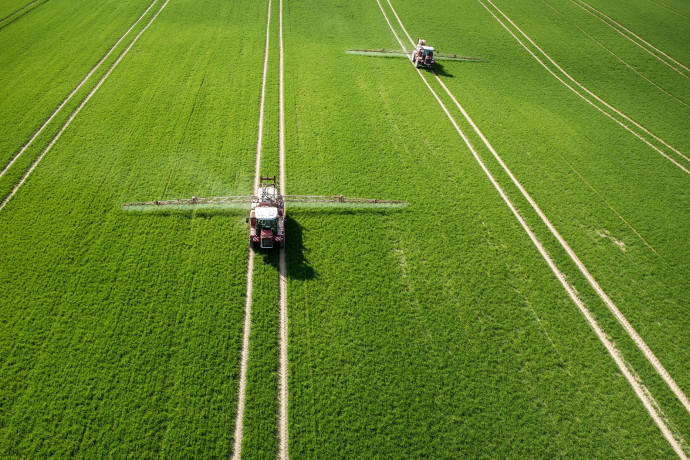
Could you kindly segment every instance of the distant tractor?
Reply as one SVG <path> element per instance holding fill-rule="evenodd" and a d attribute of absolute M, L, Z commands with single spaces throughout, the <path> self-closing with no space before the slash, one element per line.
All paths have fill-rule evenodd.
<path fill-rule="evenodd" d="M 413 52 L 412 57 L 415 67 L 423 66 L 428 68 L 433 69 L 435 63 L 434 56 L 434 48 L 426 45 L 426 39 L 418 39 L 418 42 Z"/>
<path fill-rule="evenodd" d="M 251 206 L 250 215 L 246 220 L 250 225 L 249 236 L 249 243 L 255 248 L 270 249 L 274 247 L 274 243 L 279 244 L 281 248 L 285 246 L 285 239 L 284 218 L 285 218 L 283 197 L 279 193 L 276 184 L 275 177 L 260 177 L 260 186 L 257 192 L 257 197 L 252 200 Z"/>

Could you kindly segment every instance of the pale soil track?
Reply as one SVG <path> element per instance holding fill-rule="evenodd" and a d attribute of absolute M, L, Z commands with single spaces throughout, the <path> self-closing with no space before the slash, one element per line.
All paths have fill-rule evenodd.
<path fill-rule="evenodd" d="M 600 20 L 614 30 L 619 34 L 627 39 L 684 77 L 690 80 L 690 68 L 684 65 L 633 32 L 604 13 L 581 0 L 569 0 L 574 4 L 578 6 L 582 9 Z"/>
<path fill-rule="evenodd" d="M 77 108 L 70 116 L 48 145 L 33 163 L 19 182 L 15 186 L 10 193 L 0 205 L 1 211 L 9 201 L 16 193 L 35 169 L 43 158 L 51 149 L 81 110 L 88 102 L 114 70 L 121 61 L 128 53 L 141 36 L 151 25 L 166 6 L 170 0 L 166 0 L 160 8 L 122 53 L 96 85 Z"/>
<path fill-rule="evenodd" d="M 248 259 L 246 289 L 245 314 L 240 365 L 240 377 L 238 387 L 238 395 L 234 439 L 233 459 L 237 460 L 241 458 L 244 416 L 246 401 L 247 374 L 249 359 L 251 327 L 251 316 L 253 289 L 253 274 L 255 253 L 250 244 Z M 260 182 L 260 167 L 261 161 L 265 104 L 265 97 L 269 52 L 271 9 L 272 1 L 268 0 L 265 47 L 260 104 L 255 162 L 255 167 L 253 187 L 253 192 L 258 189 Z"/>
<path fill-rule="evenodd" d="M 623 374 L 666 439 L 679 457 L 687 459 L 684 449 L 687 444 L 678 433 L 674 433 L 667 423 L 666 418 L 653 397 L 641 382 L 629 363 L 625 361 L 616 346 L 607 336 L 553 260 L 548 252 L 521 215 L 489 170 L 466 135 L 420 70 L 416 69 L 418 74 L 439 104 L 492 184 L 527 234 L 569 296 L 584 316 Z M 526 191 L 514 176 L 463 108 L 437 75 L 432 73 L 460 110 L 467 121 L 525 197 L 552 233 L 559 241 L 595 290 L 602 299 L 608 299 L 607 306 L 618 314 L 616 319 L 630 325 L 591 276 L 584 266 Z M 631 326 L 625 330 L 637 344 L 684 405 L 688 400 Z M 390 28 L 403 50 L 405 48 L 379 0 L 376 0 Z M 387 0 L 391 9 L 409 40 L 414 44 L 391 3 Z"/>
<path fill-rule="evenodd" d="M 255 254 L 253 248 L 250 247 L 249 251 L 247 271 L 245 314 L 243 330 L 243 336 L 240 366 L 240 379 L 238 387 L 238 398 L 234 438 L 233 460 L 239 460 L 241 457 L 241 452 L 243 437 L 243 427 L 244 413 L 246 401 L 246 391 L 247 373 L 249 357 L 251 325 L 251 313 L 253 289 L 253 275 Z"/>
<path fill-rule="evenodd" d="M 31 137 L 27 143 L 22 147 L 18 153 L 14 155 L 7 165 L 0 172 L 1 178 L 14 163 L 29 147 L 45 128 L 81 88 L 86 82 L 101 65 L 112 53 L 116 48 L 151 9 L 158 0 L 154 0 L 142 14 L 107 52 L 96 64 L 82 80 L 63 101 Z"/>
<path fill-rule="evenodd" d="M 478 1 L 520 45 L 543 67 L 561 83 L 582 99 L 628 131 L 670 161 L 684 172 L 690 175 L 690 170 L 651 142 L 658 142 L 690 163 L 690 158 L 664 140 L 660 138 L 638 123 L 599 97 L 576 80 L 557 63 L 513 22 L 509 17 L 490 0 L 486 0 L 497 12 L 492 11 L 483 0 Z M 564 77 L 562 78 L 541 59 L 498 17 L 497 13 L 504 17 L 521 35 L 535 47 L 538 52 L 556 68 Z M 564 80 L 564 78 L 569 80 L 577 87 L 575 87 Z M 621 121 L 615 115 L 621 118 L 626 122 Z M 594 101 L 590 100 L 586 95 L 594 99 Z M 637 128 L 640 132 L 635 131 L 633 127 Z M 611 110 L 610 114 L 606 109 Z M 577 88 L 583 91 L 581 93 Z"/>
<path fill-rule="evenodd" d="M 280 324 L 279 329 L 280 356 L 279 377 L 279 450 L 278 455 L 281 460 L 289 459 L 288 414 L 288 317 L 287 292 L 287 276 L 285 248 L 280 248 L 279 281 Z M 284 87 L 283 16 L 283 1 L 280 0 L 279 33 L 279 48 L 280 52 L 279 65 L 279 152 L 280 194 L 285 196 L 285 142 Z"/>

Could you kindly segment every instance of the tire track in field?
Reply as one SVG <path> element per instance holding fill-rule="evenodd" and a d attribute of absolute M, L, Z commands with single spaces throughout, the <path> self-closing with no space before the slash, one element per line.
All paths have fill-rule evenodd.
<path fill-rule="evenodd" d="M 655 3 L 659 6 L 678 15 L 683 16 L 687 18 L 690 18 L 690 14 L 689 14 L 671 6 L 662 2 L 658 0 L 649 0 L 653 3 Z"/>
<path fill-rule="evenodd" d="M 285 247 L 281 247 L 279 257 L 279 279 L 280 329 L 279 333 L 280 351 L 279 382 L 279 448 L 278 457 L 282 460 L 289 459 L 288 407 L 288 321 L 287 298 L 287 276 Z M 279 154 L 280 194 L 285 196 L 285 150 L 284 95 L 284 63 L 283 40 L 283 0 L 280 0 L 279 7 L 280 14 L 279 19 L 279 49 L 280 53 L 279 62 Z"/>
<path fill-rule="evenodd" d="M 681 458 L 687 459 L 683 447 L 687 445 L 680 435 L 673 432 L 667 423 L 667 419 L 653 397 L 642 383 L 630 364 L 626 362 L 615 345 L 606 335 L 578 295 L 574 287 L 569 283 L 548 252 L 521 215 L 487 167 L 464 132 L 419 69 L 415 69 L 443 110 L 492 184 L 527 234 L 567 293 L 587 320 L 599 339 L 608 351 L 662 433 L 676 453 Z M 586 270 L 577 257 L 512 173 L 507 167 L 488 141 L 456 99 L 436 74 L 432 72 L 435 77 L 460 110 L 467 121 L 506 172 L 553 234 L 566 249 L 568 253 L 579 268 Z M 403 50 L 404 46 L 397 34 L 379 0 L 376 0 L 390 28 Z M 397 15 L 389 0 L 387 0 L 393 12 L 406 35 L 410 38 L 404 26 Z M 608 298 L 601 288 L 596 284 L 598 294 L 602 294 Z M 589 274 L 588 281 L 596 283 Z M 642 345 L 636 341 L 637 346 Z"/>
<path fill-rule="evenodd" d="M 5 17 L 0 20 L 0 30 L 1 30 L 23 17 L 25 15 L 34 10 L 40 6 L 48 2 L 50 0 L 34 0 L 28 4 L 16 10 L 12 13 Z M 35 4 L 43 1 L 39 4 L 33 8 L 29 8 Z M 21 12 L 21 14 L 17 14 Z M 18 15 L 15 17 L 13 16 Z"/>
<path fill-rule="evenodd" d="M 569 18 L 563 13 L 545 0 L 541 1 L 578 29 L 585 35 L 627 67 L 639 76 L 665 94 L 674 99 L 686 107 L 690 107 L 690 105 L 684 101 L 667 91 L 634 67 L 602 43 L 587 32 L 573 20 Z"/>
<path fill-rule="evenodd" d="M 21 148 L 19 152 L 15 154 L 6 166 L 0 172 L 0 179 L 14 163 L 29 147 L 45 128 L 81 88 L 101 65 L 112 53 L 116 48 L 151 9 L 158 0 L 154 0 L 142 14 L 120 38 L 96 64 L 82 80 L 63 101 L 57 108 L 31 137 L 27 143 Z"/>
<path fill-rule="evenodd" d="M 660 61 L 687 79 L 690 79 L 690 69 L 661 50 L 639 36 L 632 31 L 597 9 L 582 0 L 569 0 L 574 4 L 595 17 L 640 48 Z"/>
<path fill-rule="evenodd" d="M 690 176 L 690 170 L 651 142 L 656 141 L 681 157 L 686 161 L 690 163 L 690 158 L 668 143 L 651 132 L 643 126 L 626 115 L 599 97 L 576 80 L 561 67 L 528 36 L 504 13 L 491 1 L 491 0 L 478 0 L 479 2 L 522 47 L 543 67 L 561 83 L 582 99 L 628 131 L 674 164 L 684 172 Z M 543 55 L 564 77 L 572 82 L 574 86 L 564 80 L 529 48 L 486 4 L 485 1 L 489 3 L 501 15 Z M 618 119 L 614 114 L 627 121 L 629 125 Z M 597 101 L 596 103 L 589 99 L 585 94 Z M 575 86 L 579 87 L 582 91 L 578 90 Z M 604 107 L 612 112 L 610 114 Z M 633 127 L 637 128 L 640 132 L 636 131 Z"/>
<path fill-rule="evenodd" d="M 237 460 L 241 458 L 243 435 L 243 427 L 246 398 L 247 373 L 249 360 L 251 325 L 251 316 L 253 289 L 253 275 L 255 252 L 253 247 L 250 243 L 249 250 L 247 271 L 245 313 L 240 366 L 240 379 L 238 387 L 238 397 L 234 437 L 233 459 Z M 255 192 L 258 188 L 260 183 L 260 168 L 262 147 L 265 101 L 265 97 L 268 63 L 271 13 L 271 0 L 268 0 L 268 7 L 266 29 L 265 51 L 263 69 L 259 116 L 253 189 Z"/>
<path fill-rule="evenodd" d="M 48 145 L 33 163 L 19 182 L 15 186 L 9 194 L 0 205 L 0 212 L 9 201 L 16 193 L 35 169 L 43 158 L 51 149 L 81 110 L 88 102 L 114 70 L 121 61 L 128 53 L 141 36 L 151 25 L 166 6 L 170 0 L 166 0 L 165 2 L 139 33 L 135 37 L 125 50 L 123 51 L 115 62 L 77 108 L 70 116 Z"/>
<path fill-rule="evenodd" d="M 434 71 L 432 73 L 467 121 L 507 174 L 511 180 L 551 232 L 556 238 L 591 286 L 613 314 L 648 360 L 674 393 L 685 408 L 690 414 L 690 403 L 688 398 L 678 386 L 643 340 L 612 301 L 587 269 L 576 254 L 521 184 L 515 177 L 499 155 L 454 96 Z M 409 38 L 404 26 L 396 14 L 397 20 Z M 390 0 L 387 0 L 391 8 L 395 12 Z"/>
<path fill-rule="evenodd" d="M 565 240 L 557 231 L 535 202 L 513 175 L 496 152 L 459 104 L 457 100 L 444 85 L 440 78 L 436 77 L 445 90 L 493 155 L 539 216 L 544 223 L 566 251 L 571 259 L 577 266 L 580 272 L 584 275 L 588 282 L 628 334 L 676 396 L 690 414 L 690 400 L 678 386 L 673 379 L 629 322 L 603 290 Z M 511 23 L 510 19 L 501 12 Z M 492 4 L 491 0 L 485 0 Z M 483 0 L 478 1 L 483 4 Z"/>

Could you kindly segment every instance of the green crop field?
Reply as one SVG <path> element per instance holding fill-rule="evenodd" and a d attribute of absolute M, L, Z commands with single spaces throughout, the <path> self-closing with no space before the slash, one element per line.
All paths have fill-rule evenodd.
<path fill-rule="evenodd" d="M 467 458 L 483 457 L 686 458 L 690 453 L 690 8 L 685 0 L 433 0 L 271 1 L 183 0 L 0 0 L 0 457 L 345 458 Z M 196 207 L 125 211 L 121 203 L 199 197 L 251 195 L 258 175 L 282 176 L 287 195 L 338 195 L 408 201 L 404 207 L 286 206 L 286 248 L 267 251 L 249 249 L 245 207 Z M 419 37 L 441 52 L 482 59 L 478 61 L 439 60 L 433 70 L 414 67 L 405 55 L 348 54 L 346 50 L 411 50 Z"/>

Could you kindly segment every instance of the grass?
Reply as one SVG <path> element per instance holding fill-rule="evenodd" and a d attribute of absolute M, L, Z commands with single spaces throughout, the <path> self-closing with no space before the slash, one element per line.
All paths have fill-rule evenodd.
<path fill-rule="evenodd" d="M 355 196 L 407 200 L 410 206 L 397 209 L 288 208 L 287 245 L 289 328 L 290 453 L 294 458 L 543 457 L 672 457 L 670 447 L 614 363 L 486 177 L 422 81 L 407 61 L 345 54 L 345 50 L 398 47 L 375 1 L 320 2 L 284 2 L 287 194 Z M 244 311 L 247 250 L 245 215 L 241 209 L 122 212 L 121 202 L 252 193 L 267 4 L 212 1 L 201 10 L 193 1 L 173 0 L 80 114 L 0 216 L 0 364 L 0 453 L 4 456 L 229 456 L 232 451 Z M 513 171 L 684 390 L 689 389 L 687 320 L 681 312 L 688 299 L 687 188 L 681 171 L 564 88 L 529 56 L 478 2 L 418 4 L 391 0 L 414 39 L 420 35 L 444 52 L 487 58 L 488 62 L 443 62 L 439 73 Z M 679 99 L 688 96 L 688 84 L 642 55 L 638 49 L 566 0 L 495 2 L 534 40 L 585 85 L 684 151 L 690 140 L 683 128 L 688 109 L 623 65 L 578 26 Z M 16 99 L 0 99 L 5 119 L 4 156 L 16 148 L 148 4 L 130 1 L 103 16 L 72 1 L 70 44 L 79 43 L 103 22 L 108 25 L 89 47 L 66 46 L 64 53 L 48 53 L 49 38 L 62 32 L 49 28 L 58 0 L 52 0 L 0 32 L 0 43 L 10 43 L 10 33 L 31 38 L 25 60 L 14 42 L 0 53 L 7 66 L 0 92 L 16 86 Z M 253 315 L 243 449 L 246 458 L 274 456 L 277 449 L 278 290 L 276 253 L 259 253 L 255 260 Z M 690 440 L 689 418 L 485 148 L 479 153 L 682 436 Z M 612 2 L 590 1 L 683 61 L 681 4 L 637 1 L 624 11 Z M 278 175 L 277 1 L 273 7 L 262 174 Z M 60 125 L 59 119 L 0 183 L 0 195 L 7 192 Z M 47 73 L 28 86 L 24 76 L 39 64 Z M 29 36 L 43 27 L 46 37 Z"/>
<path fill-rule="evenodd" d="M 410 199 L 409 211 L 396 215 L 330 215 L 326 218 L 309 214 L 295 216 L 304 234 L 306 260 L 318 281 L 292 281 L 291 334 L 293 453 L 317 457 L 336 451 L 338 455 L 447 456 L 566 454 L 607 455 L 643 451 L 650 455 L 668 455 L 668 448 L 629 388 L 607 389 L 622 384 L 604 351 L 484 177 L 407 62 L 339 55 L 340 49 L 396 47 L 376 4 L 363 3 L 336 7 L 316 18 L 309 5 L 291 9 L 294 29 L 301 32 L 294 43 L 317 42 L 313 66 L 319 70 L 294 81 L 295 123 L 299 128 L 291 139 L 288 172 L 292 182 L 289 192 L 350 193 Z M 438 44 L 440 50 L 490 58 L 491 64 L 443 64 L 454 86 L 468 84 L 465 75 L 476 76 L 490 93 L 495 80 L 511 70 L 480 46 L 472 43 L 456 49 Z M 398 9 L 425 26 L 409 27 L 415 37 L 429 28 L 420 4 Z M 531 139 L 519 127 L 503 124 L 499 138 Z M 506 112 L 505 90 L 491 100 L 492 112 Z M 459 36 L 455 15 L 446 15 L 447 37 Z M 341 27 L 353 15 L 369 18 L 359 29 Z M 484 107 L 469 96 L 481 127 Z M 505 115 L 493 124 L 488 138 L 493 140 Z M 485 31 L 466 11 L 463 17 L 478 30 Z M 559 87 L 557 94 L 547 92 L 545 97 L 568 98 Z M 530 60 L 512 56 L 516 63 L 530 66 Z M 517 89 L 512 88 L 513 105 L 519 105 Z M 337 91 L 329 90 L 335 81 L 344 82 Z M 623 426 L 614 420 L 639 420 Z M 561 436 L 546 435 L 550 430 L 562 432 Z M 522 105 L 523 119 L 530 106 Z"/>
<path fill-rule="evenodd" d="M 245 21 L 249 15 L 263 16 L 260 6 L 214 3 L 202 11 L 190 2 L 171 2 L 85 109 L 0 216 L 3 279 L 15 280 L 2 294 L 2 388 L 0 396 L 0 451 L 6 456 L 198 455 L 227 456 L 232 450 L 244 302 L 247 244 L 243 213 L 225 212 L 153 214 L 121 212 L 119 205 L 126 201 L 208 194 L 250 193 L 260 80 L 253 66 L 226 68 L 229 52 L 241 58 L 260 52 L 262 32 Z M 233 90 L 237 85 L 251 88 L 241 94 Z"/>

